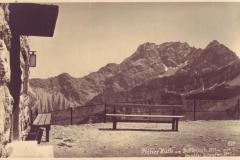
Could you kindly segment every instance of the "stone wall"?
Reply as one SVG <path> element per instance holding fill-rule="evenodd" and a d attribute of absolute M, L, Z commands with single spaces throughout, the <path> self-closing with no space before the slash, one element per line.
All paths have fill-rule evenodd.
<path fill-rule="evenodd" d="M 5 146 L 10 138 L 11 115 L 13 106 L 13 99 L 9 92 L 10 72 L 10 71 L 9 50 L 11 46 L 10 45 L 10 40 L 11 36 L 10 31 L 8 24 L 8 16 L 7 16 L 9 13 L 7 5 L 1 3 L 0 8 L 0 157 L 6 157 L 7 153 L 5 149 Z"/>
<path fill-rule="evenodd" d="M 20 108 L 19 119 L 19 124 L 20 134 L 19 132 L 20 137 L 21 137 L 27 134 L 28 131 L 29 133 L 31 121 L 31 112 L 29 107 L 29 103 L 30 103 L 28 91 L 29 85 L 29 65 L 28 61 L 29 57 L 28 52 L 30 50 L 28 44 L 28 38 L 26 37 L 21 37 L 20 44 L 21 42 L 21 66 L 22 74 L 21 78 L 22 82 L 20 99 L 19 108 Z"/>
<path fill-rule="evenodd" d="M 7 152 L 5 148 L 6 144 L 8 143 L 11 138 L 11 125 L 12 121 L 11 120 L 13 104 L 13 99 L 9 91 L 10 79 L 10 58 L 11 38 L 11 33 L 9 25 L 9 15 L 8 4 L 0 4 L 0 157 L 7 157 Z M 20 41 L 21 43 L 21 58 L 22 82 L 19 109 L 20 107 L 19 122 L 19 133 L 20 137 L 28 132 L 31 120 L 30 117 L 28 90 L 29 69 L 28 60 L 29 56 L 28 55 L 29 48 L 28 43 L 28 38 L 23 36 Z"/>

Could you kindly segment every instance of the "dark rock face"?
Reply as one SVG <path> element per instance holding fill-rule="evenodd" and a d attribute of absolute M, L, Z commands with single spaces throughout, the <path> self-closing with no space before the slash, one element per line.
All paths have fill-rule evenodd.
<path fill-rule="evenodd" d="M 186 43 L 176 42 L 168 42 L 158 45 L 148 42 L 139 46 L 133 55 L 127 58 L 121 64 L 108 64 L 97 71 L 90 74 L 82 78 L 74 78 L 67 74 L 62 74 L 58 76 L 44 80 L 40 79 L 32 79 L 30 82 L 34 92 L 39 88 L 48 93 L 57 93 L 62 95 L 66 102 L 71 101 L 75 106 L 77 105 L 93 103 L 102 103 L 105 98 L 109 101 L 113 101 L 117 102 L 122 101 L 139 101 L 137 100 L 150 101 L 153 103 L 162 103 L 166 101 L 171 104 L 176 100 L 181 101 L 182 97 L 191 97 L 193 94 L 206 92 L 209 90 L 213 90 L 223 84 L 228 85 L 227 83 L 235 79 L 240 73 L 240 61 L 236 54 L 222 44 L 214 40 L 204 49 L 198 49 L 190 46 Z M 41 95 L 37 99 L 41 101 Z"/>

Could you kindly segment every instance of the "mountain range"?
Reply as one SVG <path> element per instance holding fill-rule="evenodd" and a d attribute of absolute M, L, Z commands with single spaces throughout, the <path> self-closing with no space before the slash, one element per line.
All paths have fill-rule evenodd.
<path fill-rule="evenodd" d="M 147 102 L 156 104 L 183 103 L 183 100 L 196 98 L 199 99 L 236 99 L 240 94 L 240 59 L 235 53 L 225 46 L 214 39 L 204 49 L 192 47 L 188 43 L 176 42 L 169 42 L 158 44 L 148 42 L 140 45 L 132 55 L 121 62 L 120 64 L 110 63 L 95 72 L 81 78 L 75 78 L 67 73 L 64 73 L 52 78 L 44 79 L 35 78 L 30 80 L 32 105 L 44 111 L 64 109 L 71 107 L 76 107 L 82 105 L 103 103 L 104 101 L 111 102 Z"/>

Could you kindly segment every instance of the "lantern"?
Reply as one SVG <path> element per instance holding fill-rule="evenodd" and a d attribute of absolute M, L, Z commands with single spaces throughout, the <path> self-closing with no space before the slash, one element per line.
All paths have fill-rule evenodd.
<path fill-rule="evenodd" d="M 36 56 L 35 52 L 37 51 L 29 51 L 30 55 L 29 53 L 29 66 L 32 67 L 36 67 Z"/>

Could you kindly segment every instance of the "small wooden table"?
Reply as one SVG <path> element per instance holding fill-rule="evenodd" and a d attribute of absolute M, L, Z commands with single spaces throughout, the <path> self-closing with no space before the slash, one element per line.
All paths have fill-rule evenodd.
<path fill-rule="evenodd" d="M 45 128 L 46 132 L 46 142 L 49 142 L 49 132 L 51 128 L 51 114 L 49 113 L 45 113 L 47 114 L 38 114 L 36 118 L 33 123 L 33 126 L 39 128 Z"/>

